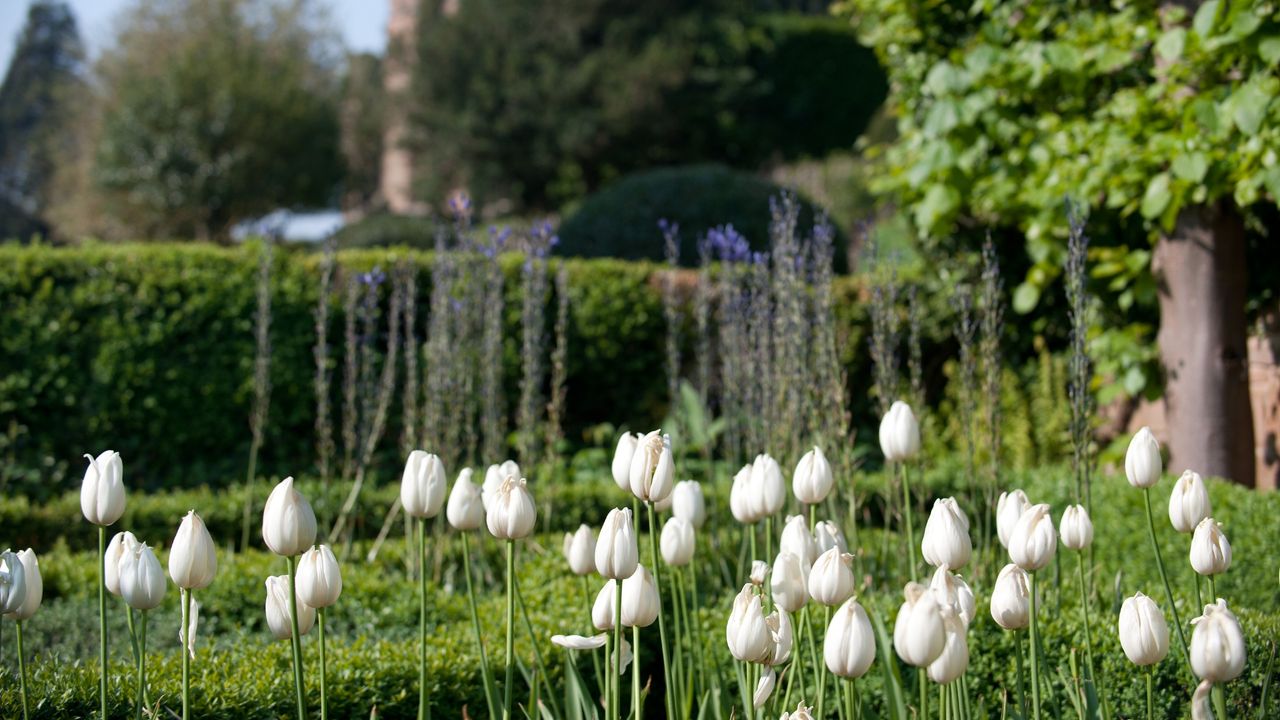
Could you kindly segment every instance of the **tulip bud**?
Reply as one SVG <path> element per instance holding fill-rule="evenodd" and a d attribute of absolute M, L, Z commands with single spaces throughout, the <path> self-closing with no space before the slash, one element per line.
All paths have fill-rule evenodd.
<path fill-rule="evenodd" d="M 630 479 L 630 468 L 633 456 L 641 437 L 639 433 L 624 432 L 619 438 L 615 451 L 611 467 L 612 476 L 619 488 L 626 492 L 631 492 Z"/>
<path fill-rule="evenodd" d="M 971 623 L 976 614 L 976 600 L 972 589 L 962 577 L 949 572 L 946 566 L 942 566 L 935 571 L 929 586 L 931 591 L 935 593 L 939 605 L 950 609 L 956 613 L 966 627 Z"/>
<path fill-rule="evenodd" d="M 1231 547 L 1219 524 L 1211 518 L 1205 518 L 1196 526 L 1190 549 L 1190 562 L 1194 570 L 1201 575 L 1209 576 L 1223 573 L 1230 567 L 1232 558 Z"/>
<path fill-rule="evenodd" d="M 438 456 L 414 449 L 409 455 L 402 476 L 400 499 L 407 515 L 416 518 L 431 518 L 438 514 L 445 500 L 447 482 L 444 465 Z"/>
<path fill-rule="evenodd" d="M 947 640 L 942 611 L 937 602 L 935 594 L 917 582 L 907 583 L 904 589 L 904 602 L 900 607 L 894 626 L 894 644 L 896 652 L 903 661 L 915 667 L 928 667 L 942 654 Z"/>
<path fill-rule="evenodd" d="M 450 525 L 457 530 L 468 531 L 477 529 L 484 523 L 485 511 L 481 489 L 470 480 L 473 474 L 472 468 L 462 468 L 450 492 L 446 508 L 446 516 Z"/>
<path fill-rule="evenodd" d="M 928 667 L 927 673 L 931 681 L 941 684 L 948 683 L 960 677 L 967 668 L 969 661 L 969 654 L 966 635 L 966 625 L 958 616 L 944 617 L 945 640 L 942 652 Z"/>
<path fill-rule="evenodd" d="M 1025 493 L 1020 489 L 1016 489 L 1011 492 L 1004 492 L 1000 495 L 997 506 L 996 517 L 998 538 L 1003 547 L 1008 548 L 1011 534 L 1023 512 L 1031 505 Z"/>
<path fill-rule="evenodd" d="M 826 631 L 823 647 L 823 654 L 826 666 L 835 675 L 845 678 L 859 678 L 865 674 L 874 660 L 876 652 L 875 639 L 869 619 L 864 609 L 854 598 L 850 598 L 837 609 Z"/>
<path fill-rule="evenodd" d="M 290 600 L 289 577 L 285 575 L 268 577 L 265 582 L 266 590 L 266 598 L 265 611 L 269 630 L 277 641 L 292 638 L 292 618 L 290 612 Z M 306 635 L 313 626 L 316 616 L 316 610 L 303 602 L 299 596 L 295 605 L 299 635 Z"/>
<path fill-rule="evenodd" d="M 122 480 L 122 463 L 119 453 L 108 449 L 96 457 L 86 454 L 90 464 L 85 472 L 82 484 L 80 498 L 82 513 L 87 520 L 93 524 L 105 527 L 115 523 L 124 512 L 126 495 Z"/>
<path fill-rule="evenodd" d="M 527 488 L 527 480 L 514 476 L 508 476 L 492 496 L 487 509 L 486 520 L 489 532 L 495 537 L 501 539 L 520 539 L 526 537 L 533 531 L 536 520 L 536 507 L 533 499 Z"/>
<path fill-rule="evenodd" d="M 563 552 L 570 569 L 573 574 L 581 576 L 588 575 L 596 571 L 594 557 L 596 546 L 595 536 L 590 527 L 582 523 L 574 533 L 566 533 L 564 537 Z"/>
<path fill-rule="evenodd" d="M 608 638 L 607 633 L 603 633 L 593 636 L 567 635 L 556 634 L 551 637 L 552 643 L 560 647 L 571 650 L 589 650 L 598 649 L 605 646 Z"/>
<path fill-rule="evenodd" d="M 807 573 L 819 554 L 817 545 L 809 532 L 808 525 L 804 517 L 800 515 L 787 516 L 782 532 L 779 547 L 780 551 L 787 552 L 794 554 Z"/>
<path fill-rule="evenodd" d="M 310 504 L 294 487 L 294 479 L 288 476 L 274 488 L 265 504 L 262 533 L 265 543 L 273 553 L 284 556 L 296 556 L 307 550 L 316 540 L 316 519 Z"/>
<path fill-rule="evenodd" d="M 183 589 L 200 589 L 208 587 L 212 582 L 217 570 L 216 547 L 205 525 L 199 516 L 192 509 L 184 518 L 172 542 L 168 560 L 169 574 L 177 586 Z"/>
<path fill-rule="evenodd" d="M 661 434 L 659 429 L 647 434 L 639 441 L 631 459 L 629 478 L 631 492 L 640 500 L 646 502 L 655 502 L 665 499 L 671 492 L 674 486 L 674 463 L 670 446 L 670 438 Z"/>
<path fill-rule="evenodd" d="M 1119 636 L 1123 650 L 1130 661 L 1139 666 L 1146 666 L 1154 664 L 1165 658 L 1169 648 L 1169 629 L 1161 610 L 1152 599 L 1139 592 L 1123 602 L 1118 621 Z"/>
<path fill-rule="evenodd" d="M 615 579 L 609 579 L 598 593 L 592 607 L 592 624 L 598 630 L 606 631 L 614 629 L 614 623 L 616 596 L 616 583 Z"/>
<path fill-rule="evenodd" d="M 635 572 L 638 562 L 638 548 L 630 508 L 612 509 L 604 521 L 594 550 L 595 568 L 603 577 L 620 580 L 629 577 Z"/>
<path fill-rule="evenodd" d="M 0 556 L 0 614 L 6 615 L 17 612 L 21 609 L 26 597 L 25 568 L 18 555 L 10 550 L 5 550 Z"/>
<path fill-rule="evenodd" d="M 661 554 L 665 563 L 670 566 L 677 567 L 689 564 L 693 558 L 695 547 L 695 533 L 692 525 L 677 517 L 672 517 L 665 522 L 661 532 L 660 543 Z"/>
<path fill-rule="evenodd" d="M 752 466 L 748 464 L 738 471 L 733 478 L 730 496 L 730 509 L 735 520 L 742 524 L 752 524 L 760 518 L 755 517 L 753 505 L 750 499 L 751 487 L 751 470 Z"/>
<path fill-rule="evenodd" d="M 43 593 L 43 583 L 38 561 L 35 552 L 29 548 L 15 554 L 22 568 L 24 592 L 17 608 L 4 615 L 17 620 L 26 620 L 33 616 L 42 603 Z"/>
<path fill-rule="evenodd" d="M 808 600 L 807 583 L 808 570 L 797 556 L 784 549 L 777 556 L 774 562 L 772 574 L 770 578 L 772 595 L 775 604 L 789 613 L 798 612 Z"/>
<path fill-rule="evenodd" d="M 1126 452 L 1125 465 L 1126 477 L 1132 486 L 1138 488 L 1151 488 L 1159 481 L 1162 470 L 1162 461 L 1159 444 L 1149 428 L 1144 426 L 1133 436 Z"/>
<path fill-rule="evenodd" d="M 1046 504 L 1039 504 L 1029 507 L 1020 517 L 1011 534 L 1008 548 L 1011 559 L 1024 570 L 1033 571 L 1043 568 L 1050 562 L 1056 552 L 1057 538 L 1050 514 L 1050 507 Z"/>
<path fill-rule="evenodd" d="M 1000 571 L 993 587 L 990 600 L 990 612 L 994 621 L 1006 630 L 1015 630 L 1025 628 L 1029 625 L 1029 579 L 1025 571 L 1011 562 Z"/>
<path fill-rule="evenodd" d="M 1169 511 L 1170 522 L 1177 532 L 1184 533 L 1191 533 L 1201 521 L 1211 515 L 1211 505 L 1207 488 L 1201 476 L 1194 471 L 1186 470 L 1176 482 L 1170 496 Z"/>
<path fill-rule="evenodd" d="M 786 611 L 781 609 L 776 609 L 765 617 L 766 628 L 769 632 L 772 651 L 765 664 L 771 667 L 786 663 L 790 658 L 794 641 L 793 627 Z"/>
<path fill-rule="evenodd" d="M 131 608 L 145 611 L 157 607 L 162 601 L 166 593 L 167 585 L 162 567 L 150 547 L 143 543 L 137 546 L 123 557 L 119 566 L 120 595 Z"/>
<path fill-rule="evenodd" d="M 751 489 L 749 495 L 753 516 L 758 520 L 775 514 L 781 510 L 786 500 L 786 488 L 780 467 L 775 459 L 766 453 L 757 456 L 752 464 L 750 477 Z"/>
<path fill-rule="evenodd" d="M 502 463 L 491 465 L 487 468 L 481 491 L 482 502 L 487 512 L 491 496 L 496 493 L 504 480 L 509 476 L 521 477 L 522 474 L 518 465 L 515 461 L 508 459 Z"/>
<path fill-rule="evenodd" d="M 622 615 L 621 620 L 624 627 L 646 627 L 656 622 L 660 609 L 660 601 L 653 575 L 642 565 L 638 565 L 636 571 L 629 577 L 622 581 Z"/>
<path fill-rule="evenodd" d="M 120 596 L 119 583 L 119 564 L 125 555 L 131 553 L 139 545 L 136 538 L 130 531 L 123 531 L 115 534 L 108 545 L 104 556 L 104 583 L 107 590 L 114 595 Z"/>
<path fill-rule="evenodd" d="M 701 529 L 706 521 L 706 512 L 705 501 L 701 486 L 697 481 L 687 480 L 676 484 L 672 494 L 672 512 L 674 516 L 682 519 L 689 523 L 696 529 Z"/>
<path fill-rule="evenodd" d="M 803 455 L 796 467 L 792 479 L 793 493 L 799 502 L 808 505 L 814 505 L 823 502 L 834 487 L 834 481 L 832 469 L 821 449 L 816 447 Z"/>
<path fill-rule="evenodd" d="M 1194 627 L 1190 647 L 1190 659 L 1192 668 L 1197 677 L 1212 683 L 1224 683 L 1239 677 L 1243 671 L 1246 659 L 1246 648 L 1240 624 L 1223 599 L 1217 599 L 1215 603 L 1205 606 L 1202 616 L 1191 621 Z"/>
<path fill-rule="evenodd" d="M 770 568 L 767 562 L 760 560 L 753 560 L 751 568 L 749 578 L 752 584 L 756 586 L 763 586 L 769 574 Z"/>
<path fill-rule="evenodd" d="M 905 402 L 895 400 L 881 422 L 879 429 L 879 440 L 886 462 L 902 462 L 910 459 L 918 453 L 921 446 L 918 423 L 911 409 Z"/>
<path fill-rule="evenodd" d="M 836 547 L 820 555 L 809 572 L 808 583 L 808 594 L 819 604 L 834 607 L 838 606 L 854 594 L 855 579 L 851 566 L 853 556 L 845 553 L 841 553 Z"/>
<path fill-rule="evenodd" d="M 746 584 L 735 598 L 726 628 L 726 638 L 729 649 L 734 658 L 746 662 L 763 663 L 772 657 L 775 649 L 772 645 L 770 632 L 766 624 L 760 597 L 755 593 L 752 585 Z"/>
<path fill-rule="evenodd" d="M 299 601 L 309 607 L 319 609 L 331 606 L 337 602 L 342 590 L 342 580 L 339 566 L 335 556 L 330 547 L 322 544 L 311 548 L 300 559 L 296 576 L 296 590 Z"/>
<path fill-rule="evenodd" d="M 842 532 L 834 522 L 828 521 L 819 521 L 814 527 L 814 537 L 817 553 L 822 554 L 833 548 L 838 548 L 842 554 L 849 552 L 848 547 Z"/>
<path fill-rule="evenodd" d="M 921 549 L 923 557 L 928 564 L 937 567 L 945 566 L 954 569 L 962 568 L 969 561 L 972 548 L 969 533 L 969 520 L 954 498 L 936 499 L 922 536 Z"/>
<path fill-rule="evenodd" d="M 1072 550 L 1083 550 L 1091 544 L 1094 532 L 1092 523 L 1086 510 L 1083 505 L 1071 505 L 1065 509 L 1060 521 L 1059 528 L 1063 545 Z"/>

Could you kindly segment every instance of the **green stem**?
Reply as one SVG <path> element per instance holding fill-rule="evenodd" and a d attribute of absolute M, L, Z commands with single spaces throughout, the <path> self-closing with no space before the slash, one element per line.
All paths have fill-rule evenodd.
<path fill-rule="evenodd" d="M 301 647 L 301 635 L 298 621 L 296 587 L 296 559 L 292 556 L 286 556 L 289 578 L 290 600 L 291 640 L 295 678 L 295 689 L 297 709 L 299 720 L 306 720 L 306 710 L 303 677 L 303 663 Z"/>
<path fill-rule="evenodd" d="M 426 518 L 419 518 L 417 522 L 417 537 L 419 588 L 419 689 L 418 720 L 426 720 L 430 717 L 428 684 L 427 683 L 426 613 L 427 599 L 427 573 L 425 561 L 426 534 L 425 532 Z"/>
<path fill-rule="evenodd" d="M 622 579 L 615 579 L 615 611 L 613 617 L 615 642 L 614 643 L 614 690 L 612 696 L 613 701 L 612 716 L 613 720 L 621 720 L 621 704 L 620 700 L 622 679 L 622 625 L 621 621 L 622 595 Z"/>
<path fill-rule="evenodd" d="M 546 664 L 541 653 L 541 647 L 532 625 L 517 577 L 513 582 L 517 606 L 520 611 L 522 622 L 532 642 L 535 658 L 534 678 L 535 682 L 540 681 L 546 693 L 546 700 L 549 705 L 551 714 L 555 717 L 561 717 L 561 713 L 548 674 L 545 670 Z"/>
<path fill-rule="evenodd" d="M 514 539 L 506 539 L 506 617 L 505 676 L 503 716 L 504 720 L 509 720 L 513 717 L 512 708 L 512 700 L 514 676 L 514 575 L 515 571 L 514 552 Z"/>
<path fill-rule="evenodd" d="M 1019 701 L 1020 717 L 1027 718 L 1027 688 L 1024 671 L 1022 640 L 1022 636 L 1020 631 L 1014 630 L 1018 697 Z"/>
<path fill-rule="evenodd" d="M 633 657 L 631 665 L 632 693 L 632 717 L 637 720 L 642 718 L 641 677 L 640 663 L 639 626 L 632 626 L 632 647 Z"/>
<path fill-rule="evenodd" d="M 136 667 L 138 659 L 138 645 L 137 634 L 134 615 L 134 609 L 127 604 L 122 602 L 126 611 L 127 626 L 129 631 L 132 657 Z"/>
<path fill-rule="evenodd" d="M 1102 685 L 1096 678 L 1093 660 L 1092 648 L 1091 629 L 1089 617 L 1089 601 L 1087 593 L 1086 578 L 1082 552 L 1075 553 L 1080 580 L 1080 597 L 1086 640 L 1086 666 L 1088 674 L 1087 682 L 1094 686 L 1099 699 L 1099 705 L 1105 708 L 1105 693 Z"/>
<path fill-rule="evenodd" d="M 1209 584 L 1210 584 L 1211 596 L 1210 602 L 1216 604 L 1218 597 L 1216 589 L 1216 581 L 1214 575 L 1209 575 L 1208 578 Z"/>
<path fill-rule="evenodd" d="M 670 667 L 665 615 L 662 611 L 660 602 L 658 621 L 663 668 L 664 682 L 664 708 L 668 718 L 676 717 L 674 710 L 676 706 L 672 701 L 679 701 L 674 691 L 679 690 L 673 686 L 673 679 Z M 653 503 L 645 502 L 648 521 L 650 553 L 650 559 L 655 585 L 659 599 L 663 598 L 661 576 L 658 552 L 658 530 Z"/>
<path fill-rule="evenodd" d="M 98 530 L 99 542 L 99 585 L 98 590 L 100 618 L 100 681 L 99 685 L 100 695 L 100 720 L 106 720 L 108 716 L 107 701 L 107 663 L 108 637 L 106 623 L 105 555 L 106 541 L 106 526 L 99 526 Z"/>
<path fill-rule="evenodd" d="M 1035 720 L 1040 720 L 1041 710 L 1040 685 L 1039 681 L 1037 604 L 1036 591 L 1036 571 L 1029 571 L 1029 578 L 1030 645 L 1030 668 L 1032 696 L 1032 715 Z"/>
<path fill-rule="evenodd" d="M 461 535 L 462 540 L 464 572 L 470 612 L 479 655 L 482 680 L 484 686 L 486 703 L 489 713 L 488 717 L 496 718 L 493 691 L 493 680 L 487 658 L 478 612 L 469 559 L 469 534 L 464 531 Z"/>
<path fill-rule="evenodd" d="M 1144 488 L 1144 498 L 1148 522 L 1149 536 L 1166 593 L 1166 598 L 1169 606 L 1188 667 L 1190 666 L 1189 647 L 1174 599 L 1156 536 L 1154 520 L 1150 496 L 1150 488 Z"/>
<path fill-rule="evenodd" d="M 913 582 L 917 580 L 917 571 L 915 559 L 917 548 L 915 543 L 912 522 L 912 512 L 908 472 L 904 464 L 899 463 L 895 466 L 899 468 L 902 476 L 903 500 L 903 510 L 906 528 L 908 547 L 906 558 L 909 565 L 910 577 Z"/>
<path fill-rule="evenodd" d="M 919 708 L 917 718 L 925 718 L 928 713 L 928 699 L 926 677 L 926 668 L 917 668 L 916 674 L 919 699 Z"/>
<path fill-rule="evenodd" d="M 1201 576 L 1197 573 L 1193 573 L 1193 581 L 1195 589 L 1195 594 L 1198 608 L 1203 608 L 1204 604 L 1201 588 Z"/>
<path fill-rule="evenodd" d="M 325 618 L 325 612 L 323 608 L 317 608 L 317 618 L 319 638 L 320 670 L 320 686 L 321 720 L 327 720 L 327 673 L 325 627 L 324 616 Z"/>
<path fill-rule="evenodd" d="M 23 624 L 22 620 L 16 620 L 16 637 L 18 657 L 20 688 L 20 693 L 23 715 L 23 719 L 27 720 L 29 716 L 29 705 L 27 693 L 27 673 L 25 665 L 25 661 L 23 639 Z"/>
<path fill-rule="evenodd" d="M 137 681 L 135 720 L 142 720 L 146 682 L 146 660 L 145 651 L 147 620 L 147 612 L 142 610 L 138 641 Z M 25 700 L 24 702 L 24 718 L 25 716 Z"/>
<path fill-rule="evenodd" d="M 181 660 L 182 692 L 182 720 L 189 720 L 190 657 L 189 648 L 192 644 L 190 620 L 190 610 L 192 595 L 192 591 L 184 588 L 181 592 L 182 598 L 182 611 L 183 645 L 180 649 Z"/>
<path fill-rule="evenodd" d="M 818 675 L 819 684 L 818 689 L 818 718 L 823 718 L 825 709 L 826 672 L 824 672 L 815 665 L 815 671 Z M 825 628 L 829 626 L 830 614 L 830 606 L 824 606 L 824 619 L 822 627 Z M 810 635 L 812 639 L 816 632 Z"/>
<path fill-rule="evenodd" d="M 948 716 L 947 691 L 947 687 L 942 684 L 938 684 L 938 716 L 939 720 L 947 720 Z"/>
<path fill-rule="evenodd" d="M 1153 679 L 1154 671 L 1150 666 L 1145 674 L 1146 692 L 1147 720 L 1154 720 L 1153 687 Z"/>

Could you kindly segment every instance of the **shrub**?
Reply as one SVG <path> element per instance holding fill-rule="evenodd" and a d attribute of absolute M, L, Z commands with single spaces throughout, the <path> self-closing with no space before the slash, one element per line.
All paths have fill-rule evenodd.
<path fill-rule="evenodd" d="M 439 224 L 438 220 L 427 218 L 382 213 L 367 216 L 342 228 L 336 235 L 339 248 L 357 248 L 398 246 L 429 250 L 435 248 L 435 239 Z"/>

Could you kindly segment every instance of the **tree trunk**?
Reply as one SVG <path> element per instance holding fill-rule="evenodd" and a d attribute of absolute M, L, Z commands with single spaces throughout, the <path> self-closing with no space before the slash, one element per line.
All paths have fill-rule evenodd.
<path fill-rule="evenodd" d="M 1172 233 L 1160 237 L 1151 264 L 1157 282 L 1161 317 L 1158 344 L 1166 376 L 1165 393 L 1170 455 L 1169 470 L 1176 475 L 1189 468 L 1207 476 L 1224 477 L 1249 486 L 1255 482 L 1252 421 L 1248 386 L 1245 313 L 1246 267 L 1244 227 L 1240 213 L 1226 200 L 1213 205 L 1195 205 L 1182 210 Z"/>

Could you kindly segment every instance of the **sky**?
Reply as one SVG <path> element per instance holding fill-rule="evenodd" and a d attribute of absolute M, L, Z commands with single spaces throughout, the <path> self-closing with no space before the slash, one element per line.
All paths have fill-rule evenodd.
<path fill-rule="evenodd" d="M 340 31 L 349 50 L 381 53 L 386 44 L 385 29 L 387 20 L 389 0 L 320 0 L 329 7 L 335 24 Z M 98 50 L 110 41 L 115 18 L 121 10 L 131 5 L 135 0 L 68 0 L 77 18 L 80 32 L 92 59 Z M 17 38 L 23 26 L 31 0 L 0 0 L 0 79 L 7 71 Z"/>

